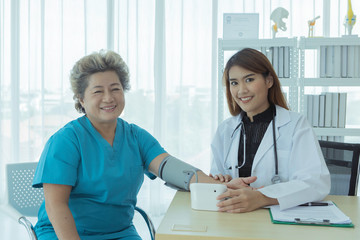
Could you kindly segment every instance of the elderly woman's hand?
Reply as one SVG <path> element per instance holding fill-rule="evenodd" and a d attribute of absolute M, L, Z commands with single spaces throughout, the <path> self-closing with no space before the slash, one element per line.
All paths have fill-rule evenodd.
<path fill-rule="evenodd" d="M 226 184 L 229 189 L 240 189 L 244 187 L 247 187 L 252 188 L 249 185 L 257 180 L 257 177 L 255 176 L 249 176 L 251 177 L 241 178 L 237 178 L 233 179 L 229 182 Z"/>
<path fill-rule="evenodd" d="M 226 182 L 226 183 L 232 180 L 232 177 L 231 176 L 227 174 L 225 175 L 219 174 L 215 175 L 209 174 L 209 176 L 216 180 L 218 180 L 222 182 Z"/>

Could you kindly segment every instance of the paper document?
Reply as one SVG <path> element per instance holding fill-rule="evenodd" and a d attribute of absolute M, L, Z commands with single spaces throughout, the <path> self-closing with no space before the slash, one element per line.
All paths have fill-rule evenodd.
<path fill-rule="evenodd" d="M 308 224 L 322 224 L 326 225 L 331 224 L 341 225 L 342 224 L 347 225 L 352 224 L 351 219 L 347 216 L 331 201 L 322 201 L 322 203 L 328 203 L 328 206 L 298 206 L 281 211 L 279 205 L 275 205 L 270 207 L 273 222 L 274 221 L 291 223 Z"/>
<path fill-rule="evenodd" d="M 223 39 L 259 39 L 259 13 L 223 13 Z"/>

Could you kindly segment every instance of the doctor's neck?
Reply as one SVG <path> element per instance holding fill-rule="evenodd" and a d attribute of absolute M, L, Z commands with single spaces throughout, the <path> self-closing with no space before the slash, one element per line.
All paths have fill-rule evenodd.
<path fill-rule="evenodd" d="M 266 108 L 257 109 L 257 111 L 251 111 L 245 112 L 244 110 L 244 115 L 248 116 L 247 117 L 250 121 L 251 122 L 255 122 L 253 121 L 259 119 L 259 117 L 262 118 L 258 115 L 262 115 L 265 111 L 268 111 L 271 106 L 270 104 L 266 106 Z"/>

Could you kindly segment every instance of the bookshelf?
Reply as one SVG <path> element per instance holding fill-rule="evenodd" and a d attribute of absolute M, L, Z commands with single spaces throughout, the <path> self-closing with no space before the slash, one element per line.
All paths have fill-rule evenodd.
<path fill-rule="evenodd" d="M 288 102 L 291 110 L 303 113 L 306 111 L 305 103 L 305 87 L 360 87 L 360 77 L 320 77 L 320 55 L 321 47 L 326 46 L 359 46 L 360 51 L 360 38 L 349 36 L 338 38 L 307 38 L 303 37 L 297 38 L 254 39 L 228 40 L 218 39 L 218 124 L 224 120 L 224 112 L 225 104 L 224 91 L 221 79 L 223 74 L 224 66 L 226 62 L 225 55 L 226 51 L 231 51 L 235 52 L 243 48 L 248 47 L 260 50 L 264 53 L 264 49 L 268 49 L 272 47 L 289 47 L 290 51 L 290 77 L 286 78 L 279 78 L 282 86 L 288 88 Z M 360 137 L 360 128 L 347 128 L 325 127 L 314 127 L 315 133 L 319 136 L 351 136 Z M 305 50 L 313 50 L 317 57 L 315 64 L 317 69 L 316 76 L 306 77 L 305 60 Z"/>
<path fill-rule="evenodd" d="M 297 112 L 299 107 L 298 104 L 298 80 L 299 68 L 298 70 L 299 63 L 299 59 L 297 46 L 298 42 L 297 38 L 277 38 L 275 39 L 252 39 L 230 40 L 218 39 L 218 123 L 221 123 L 224 119 L 224 91 L 221 79 L 222 79 L 224 69 L 227 59 L 225 59 L 225 55 L 226 51 L 233 51 L 235 52 L 247 47 L 257 49 L 260 51 L 264 52 L 265 49 L 269 50 L 270 48 L 279 47 L 288 47 L 289 51 L 290 59 L 289 70 L 289 77 L 285 78 L 279 78 L 280 82 L 283 87 L 288 87 L 289 91 L 288 97 L 288 101 L 291 109 Z"/>
<path fill-rule="evenodd" d="M 358 72 L 355 76 L 339 76 L 335 73 L 329 75 L 326 72 L 326 76 L 322 75 L 322 67 L 326 64 L 324 58 L 321 57 L 323 47 L 339 48 L 345 46 L 346 48 L 350 46 L 354 47 L 355 46 L 359 48 L 357 54 L 360 54 L 360 40 L 358 37 L 348 36 L 333 38 L 309 38 L 301 37 L 298 44 L 299 52 L 299 78 L 298 82 L 299 86 L 299 109 L 301 113 L 305 113 L 307 109 L 305 105 L 305 87 L 360 87 L 360 77 Z M 314 127 L 315 133 L 319 136 L 360 136 L 360 128 L 332 127 Z M 315 72 L 316 76 L 312 77 L 306 77 L 306 72 L 305 65 L 306 61 L 305 52 L 307 50 L 314 50 L 317 55 L 316 61 L 315 63 L 317 68 Z M 344 71 L 342 68 L 343 62 L 347 62 L 341 59 L 342 55 L 338 56 L 340 52 L 336 53 L 334 49 L 332 53 L 334 59 L 330 68 L 333 69 L 337 67 L 341 69 L 340 71 Z M 359 65 L 360 56 L 357 56 L 357 60 L 354 61 Z M 341 48 L 341 54 L 343 54 L 343 50 Z M 348 68 L 348 65 L 343 67 Z"/>

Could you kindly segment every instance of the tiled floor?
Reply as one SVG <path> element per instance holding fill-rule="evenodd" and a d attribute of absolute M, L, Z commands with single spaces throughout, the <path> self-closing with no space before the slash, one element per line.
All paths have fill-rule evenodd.
<path fill-rule="evenodd" d="M 3 240 L 25 240 L 29 239 L 29 238 L 25 229 L 22 225 L 18 224 L 15 218 L 10 217 L 10 215 L 4 212 L 4 207 L 2 210 L 0 207 L 0 226 L 2 226 L 2 230 L 0 232 L 0 239 Z M 139 233 L 143 240 L 149 240 L 150 238 L 149 232 L 145 223 L 140 215 L 136 214 L 134 218 L 134 223 Z M 156 230 L 159 225 L 162 218 L 162 216 L 160 217 L 152 217 L 152 221 L 154 222 L 155 228 Z M 34 224 L 37 220 L 33 218 L 29 220 Z"/>

